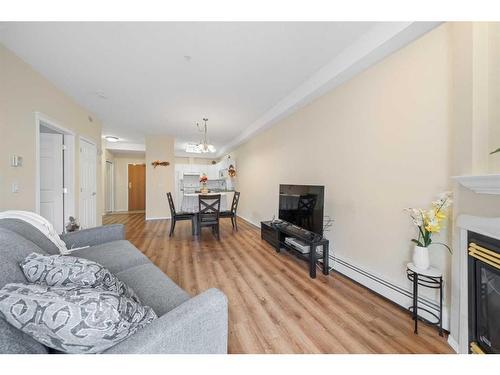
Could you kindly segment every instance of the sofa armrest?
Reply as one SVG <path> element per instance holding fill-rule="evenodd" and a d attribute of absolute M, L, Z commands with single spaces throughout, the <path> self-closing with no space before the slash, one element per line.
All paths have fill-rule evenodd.
<path fill-rule="evenodd" d="M 83 247 L 88 246 L 93 246 L 108 242 L 125 239 L 124 225 L 120 224 L 112 224 L 114 225 L 109 225 L 86 229 L 74 232 L 67 233 L 62 235 L 61 239 L 65 242 L 68 249 Z"/>
<path fill-rule="evenodd" d="M 209 289 L 176 307 L 127 339 L 107 350 L 105 354 L 227 354 L 228 320 L 228 306 L 226 296 L 217 289 Z"/>

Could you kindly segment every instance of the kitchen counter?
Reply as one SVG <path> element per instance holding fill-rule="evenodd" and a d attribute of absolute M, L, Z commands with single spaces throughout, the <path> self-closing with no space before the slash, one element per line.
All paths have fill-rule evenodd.
<path fill-rule="evenodd" d="M 200 195 L 211 195 L 220 194 L 221 196 L 220 210 L 225 212 L 228 208 L 228 202 L 231 203 L 233 198 L 234 191 L 224 191 L 220 192 L 213 192 L 205 194 L 199 193 L 185 193 L 183 194 L 181 207 L 183 212 L 196 213 L 199 209 L 198 204 L 199 206 L 198 197 Z"/>

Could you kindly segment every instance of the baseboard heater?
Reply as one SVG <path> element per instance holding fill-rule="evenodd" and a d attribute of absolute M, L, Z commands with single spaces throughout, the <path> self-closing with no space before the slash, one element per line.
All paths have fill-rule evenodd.
<path fill-rule="evenodd" d="M 356 282 L 377 294 L 405 309 L 410 305 L 406 306 L 399 303 L 357 280 L 356 280 L 340 271 L 335 267 L 335 263 L 339 264 L 348 269 L 379 284 L 384 287 L 389 289 L 407 298 L 411 301 L 412 297 L 412 292 L 392 283 L 387 281 L 340 258 L 335 256 L 330 252 L 329 261 L 329 268 L 338 273 Z M 418 297 L 419 304 L 420 304 L 429 308 L 437 312 L 439 311 L 439 305 L 436 303 L 424 297 Z M 237 215 L 243 220 L 257 228 L 260 227 L 252 221 L 244 217 Z"/>
<path fill-rule="evenodd" d="M 335 271 L 350 279 L 353 279 L 351 277 L 345 274 L 340 271 L 335 267 L 334 263 L 337 263 L 373 281 L 378 283 L 383 286 L 408 298 L 411 299 L 413 295 L 411 291 L 405 289 L 397 285 L 387 281 L 373 274 L 339 258 L 330 254 L 330 267 Z M 420 304 L 436 311 L 439 312 L 439 305 L 436 303 L 428 299 L 423 297 L 418 297 L 419 304 Z M 378 292 L 360 282 L 355 280 L 355 281 L 378 294 L 380 295 L 382 294 Z M 401 306 L 407 309 L 407 306 L 403 306 L 387 297 L 382 296 Z"/>

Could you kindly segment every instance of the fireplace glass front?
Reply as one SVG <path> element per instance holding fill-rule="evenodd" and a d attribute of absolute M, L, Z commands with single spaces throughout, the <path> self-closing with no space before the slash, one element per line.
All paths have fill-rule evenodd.
<path fill-rule="evenodd" d="M 489 353 L 500 353 L 500 249 L 498 240 L 492 239 L 476 234 L 470 233 L 469 238 L 469 333 L 473 353 L 475 347 L 479 347 L 480 352 Z"/>

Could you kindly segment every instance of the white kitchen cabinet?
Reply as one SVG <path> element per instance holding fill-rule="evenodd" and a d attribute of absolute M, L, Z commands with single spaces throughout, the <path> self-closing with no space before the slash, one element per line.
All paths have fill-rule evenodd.
<path fill-rule="evenodd" d="M 213 180 L 214 179 L 218 179 L 218 171 L 217 164 L 213 164 L 215 165 L 209 165 L 208 174 L 208 178 Z"/>

